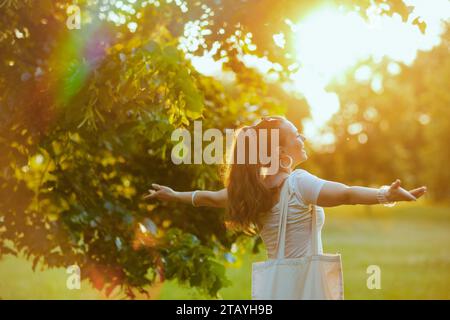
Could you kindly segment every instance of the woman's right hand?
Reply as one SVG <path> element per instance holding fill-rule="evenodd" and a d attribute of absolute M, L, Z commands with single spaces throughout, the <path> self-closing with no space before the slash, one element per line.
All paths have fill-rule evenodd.
<path fill-rule="evenodd" d="M 173 201 L 177 200 L 177 192 L 172 189 L 172 188 L 165 186 L 160 185 L 153 183 L 152 185 L 153 189 L 149 189 L 148 191 L 149 193 L 145 195 L 144 194 L 144 199 L 156 199 L 166 201 Z"/>

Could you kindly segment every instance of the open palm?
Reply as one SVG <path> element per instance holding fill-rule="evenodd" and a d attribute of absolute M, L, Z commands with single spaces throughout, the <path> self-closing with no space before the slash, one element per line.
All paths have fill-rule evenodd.
<path fill-rule="evenodd" d="M 401 182 L 398 178 L 397 180 L 393 182 L 389 188 L 387 196 L 388 201 L 414 201 L 421 197 L 422 195 L 426 193 L 427 189 L 425 186 L 424 186 L 414 189 L 408 191 L 401 187 Z"/>

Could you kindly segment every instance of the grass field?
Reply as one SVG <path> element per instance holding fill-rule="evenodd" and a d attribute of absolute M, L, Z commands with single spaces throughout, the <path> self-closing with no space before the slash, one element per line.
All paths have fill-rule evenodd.
<path fill-rule="evenodd" d="M 345 295 L 345 299 L 450 299 L 450 207 L 436 207 L 428 205 L 403 203 L 393 208 L 387 208 L 380 206 L 345 206 L 334 208 L 325 208 L 326 222 L 322 234 L 325 252 L 330 253 L 340 252 L 343 260 Z M 22 259 L 13 257 L 5 257 L 0 263 L 0 298 L 5 299 L 105 299 L 102 295 L 90 287 L 88 283 L 83 282 L 81 290 L 69 290 L 65 287 L 67 276 L 64 269 L 59 269 L 31 272 L 31 263 Z M 222 299 L 250 299 L 251 277 L 251 262 L 265 260 L 265 253 L 256 255 L 244 254 L 239 264 L 228 267 L 227 272 L 233 286 L 221 290 L 220 294 Z M 180 286 L 175 282 L 166 282 L 156 290 L 152 298 L 167 299 L 208 299 L 194 290 Z M 368 276 L 366 270 L 369 265 L 378 265 L 381 269 L 381 289 L 368 290 L 366 283 Z"/>

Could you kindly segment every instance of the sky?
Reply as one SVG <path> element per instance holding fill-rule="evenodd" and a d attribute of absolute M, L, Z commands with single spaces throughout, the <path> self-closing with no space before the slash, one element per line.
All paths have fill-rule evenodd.
<path fill-rule="evenodd" d="M 332 144 L 333 136 L 329 134 L 319 134 L 319 130 L 325 126 L 327 121 L 341 108 L 338 94 L 326 90 L 326 86 L 333 80 L 337 80 L 360 61 L 372 58 L 376 63 L 386 57 L 393 62 L 389 64 L 388 73 L 395 74 L 401 72 L 400 62 L 409 65 L 413 63 L 419 50 L 426 51 L 439 44 L 443 21 L 450 21 L 450 0 L 405 0 L 406 5 L 413 5 L 414 9 L 405 23 L 397 13 L 391 17 L 377 14 L 377 8 L 372 8 L 369 12 L 369 19 L 365 20 L 356 12 L 346 12 L 339 8 L 321 7 L 299 21 L 285 21 L 291 27 L 295 48 L 295 54 L 298 70 L 292 74 L 291 82 L 283 85 L 285 91 L 302 95 L 306 100 L 311 110 L 312 119 L 305 119 L 303 123 L 305 135 L 309 141 L 316 145 Z M 196 56 L 191 57 L 194 67 L 203 74 L 217 77 L 225 81 L 233 81 L 233 75 L 222 70 L 223 60 L 213 61 L 212 54 L 221 48 L 217 45 L 200 57 Z M 381 76 L 373 73 L 370 66 L 363 66 L 354 73 L 356 81 L 368 81 L 373 91 L 382 95 L 383 83 Z M 266 58 L 252 55 L 243 55 L 242 60 L 247 66 L 256 68 L 265 74 L 274 64 Z M 418 27 L 411 23 L 418 16 L 428 24 L 425 33 L 421 33 Z M 285 34 L 273 34 L 273 40 L 278 47 L 284 48 Z M 267 80 L 276 82 L 276 78 Z"/>

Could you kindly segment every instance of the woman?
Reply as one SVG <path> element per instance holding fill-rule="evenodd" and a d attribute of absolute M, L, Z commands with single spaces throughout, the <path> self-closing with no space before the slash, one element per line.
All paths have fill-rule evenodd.
<path fill-rule="evenodd" d="M 174 191 L 170 187 L 152 184 L 153 188 L 145 198 L 188 203 L 199 206 L 224 207 L 228 208 L 228 219 L 236 225 L 246 230 L 259 233 L 266 247 L 269 259 L 276 259 L 277 236 L 279 220 L 279 192 L 285 180 L 293 191 L 288 200 L 288 212 L 286 236 L 285 258 L 296 258 L 311 255 L 311 205 L 316 205 L 316 229 L 319 233 L 318 239 L 319 253 L 323 253 L 320 233 L 324 220 L 324 212 L 322 207 L 332 207 L 342 205 L 366 204 L 366 205 L 382 203 L 389 205 L 397 201 L 415 201 L 427 191 L 425 186 L 408 191 L 402 188 L 400 180 L 394 181 L 389 187 L 385 186 L 379 189 L 359 186 L 350 186 L 337 182 L 321 179 L 302 169 L 292 170 L 298 165 L 308 159 L 304 146 L 305 138 L 292 123 L 283 117 L 276 116 L 264 118 L 254 126 L 244 127 L 235 139 L 233 150 L 234 161 L 228 165 L 225 183 L 226 188 L 218 191 L 205 191 L 183 192 Z M 258 161 L 253 164 L 249 161 L 249 147 L 246 143 L 244 164 L 236 162 L 238 150 L 236 142 L 240 134 L 244 134 L 252 128 L 257 133 L 262 129 L 278 129 L 279 135 L 279 149 L 270 151 L 271 141 L 267 140 L 268 153 L 279 157 L 280 168 L 274 175 L 263 175 L 265 165 Z"/>

